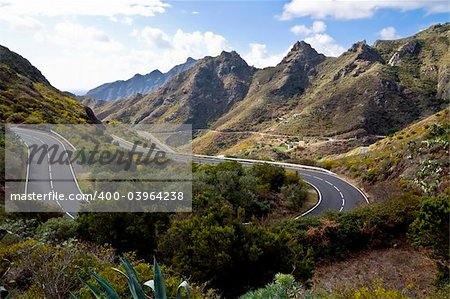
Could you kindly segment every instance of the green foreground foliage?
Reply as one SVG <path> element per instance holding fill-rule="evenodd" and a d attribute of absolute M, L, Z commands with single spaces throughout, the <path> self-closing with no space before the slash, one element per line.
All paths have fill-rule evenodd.
<path fill-rule="evenodd" d="M 116 268 L 112 268 L 125 277 L 127 281 L 129 290 L 133 299 L 145 299 L 149 297 L 144 290 L 144 286 L 146 286 L 152 290 L 155 299 L 167 299 L 166 289 L 161 271 L 156 259 L 154 259 L 154 264 L 153 268 L 154 274 L 154 280 L 150 280 L 142 284 L 132 264 L 125 258 L 120 258 L 120 262 L 125 271 L 124 272 Z M 119 299 L 120 298 L 117 292 L 111 284 L 103 278 L 94 272 L 90 276 L 97 282 L 98 286 L 85 282 L 86 285 L 94 296 L 97 298 Z M 177 288 L 176 299 L 182 299 L 182 290 L 184 290 L 187 299 L 190 299 L 190 291 L 189 286 L 185 280 Z M 76 299 L 78 298 L 71 293 L 71 298 Z"/>
<path fill-rule="evenodd" d="M 217 298 L 219 294 L 226 298 L 239 296 L 249 290 L 260 288 L 271 282 L 277 273 L 290 273 L 296 282 L 288 285 L 306 295 L 317 262 L 330 262 L 361 250 L 388 247 L 409 240 L 414 245 L 430 251 L 441 267 L 440 279 L 435 285 L 442 290 L 448 287 L 448 254 L 443 246 L 448 238 L 449 196 L 431 197 L 409 194 L 344 213 L 333 212 L 320 217 L 303 218 L 296 221 L 289 219 L 266 219 L 259 205 L 246 203 L 243 194 L 253 194 L 256 203 L 266 201 L 271 209 L 277 209 L 277 199 L 284 199 L 283 187 L 302 182 L 286 172 L 282 183 L 266 174 L 256 176 L 253 169 L 244 169 L 235 164 L 225 163 L 218 166 L 195 166 L 194 213 L 150 214 L 85 213 L 74 221 L 53 215 L 36 219 L 31 216 L 17 215 L 13 217 L 2 215 L 2 227 L 19 236 L 12 240 L 5 237 L 0 244 L 0 265 L 1 283 L 17 298 L 41 297 L 54 298 L 67 297 L 70 291 L 79 298 L 90 298 L 90 290 L 82 281 L 93 285 L 99 282 L 89 274 L 93 272 L 110 284 L 122 299 L 130 296 L 127 279 L 112 268 L 116 268 L 127 274 L 124 264 L 120 264 L 116 253 L 121 254 L 134 265 L 136 276 L 145 281 L 156 279 L 151 274 L 152 266 L 145 260 L 156 255 L 163 265 L 164 279 L 168 294 L 176 294 L 182 277 L 189 278 L 191 298 Z M 278 276 L 269 289 L 278 290 L 289 280 L 286 276 Z M 238 184 L 243 179 L 255 182 L 254 188 Z M 229 185 L 221 184 L 222 176 L 228 178 Z M 353 295 L 347 298 L 364 298 L 364 295 Z M 354 293 L 366 294 L 362 288 Z M 270 169 L 269 174 L 279 171 Z"/>

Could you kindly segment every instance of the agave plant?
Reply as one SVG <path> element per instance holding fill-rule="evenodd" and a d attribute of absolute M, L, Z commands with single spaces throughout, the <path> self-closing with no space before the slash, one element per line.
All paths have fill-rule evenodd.
<path fill-rule="evenodd" d="M 133 299 L 143 299 L 152 298 L 145 294 L 143 287 L 144 286 L 150 287 L 154 294 L 154 299 L 167 299 L 166 290 L 162 274 L 159 265 L 154 257 L 154 280 L 150 280 L 141 285 L 141 283 L 133 266 L 126 258 L 120 258 L 120 262 L 126 272 L 124 272 L 116 268 L 112 268 L 127 279 L 129 289 Z M 94 272 L 90 276 L 98 283 L 98 287 L 85 281 L 86 285 L 92 293 L 97 299 L 119 299 L 120 297 L 114 288 L 104 279 Z M 182 291 L 185 290 L 186 298 L 190 299 L 190 291 L 188 282 L 184 281 L 178 286 L 177 290 L 176 299 L 182 299 Z M 76 297 L 71 293 L 71 299 L 76 299 Z"/>

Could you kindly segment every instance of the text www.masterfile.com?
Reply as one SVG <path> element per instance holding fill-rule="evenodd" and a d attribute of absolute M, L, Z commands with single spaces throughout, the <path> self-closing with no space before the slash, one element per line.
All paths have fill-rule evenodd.
<path fill-rule="evenodd" d="M 93 201 L 97 200 L 104 201 L 118 200 L 143 201 L 180 201 L 184 200 L 184 192 L 178 191 L 180 192 L 173 191 L 169 192 L 147 191 L 140 191 L 126 192 L 125 194 L 118 192 L 103 192 L 85 193 L 69 194 L 52 191 L 47 193 L 38 193 L 34 192 L 30 193 L 22 193 L 10 194 L 10 200 L 13 201 Z"/>

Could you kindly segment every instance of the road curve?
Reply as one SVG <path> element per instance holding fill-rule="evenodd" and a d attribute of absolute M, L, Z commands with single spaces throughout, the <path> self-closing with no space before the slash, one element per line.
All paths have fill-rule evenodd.
<path fill-rule="evenodd" d="M 281 166 L 287 170 L 294 171 L 301 175 L 304 181 L 313 187 L 317 191 L 319 199 L 316 205 L 307 211 L 296 217 L 296 219 L 309 215 L 319 215 L 329 211 L 346 211 L 351 210 L 361 205 L 368 204 L 369 202 L 367 197 L 360 189 L 338 176 L 332 172 L 322 168 L 289 163 L 255 160 L 223 157 L 200 155 L 188 155 L 167 153 L 167 156 L 182 161 L 191 160 L 196 163 L 209 164 L 218 164 L 227 161 L 236 161 L 240 163 L 244 166 L 250 166 L 257 163 L 267 163 Z M 114 140 L 122 147 L 130 150 L 134 147 L 132 143 L 117 136 L 113 136 Z M 146 151 L 144 148 L 136 147 L 135 151 Z"/>
<path fill-rule="evenodd" d="M 319 200 L 316 205 L 296 218 L 298 218 L 309 215 L 319 215 L 329 211 L 347 211 L 361 205 L 370 203 L 364 193 L 355 186 L 327 170 L 315 167 L 286 163 L 233 158 L 199 155 L 187 155 L 167 153 L 167 155 L 176 159 L 185 160 L 192 160 L 193 162 L 207 164 L 218 164 L 228 160 L 236 161 L 240 163 L 244 166 L 250 166 L 256 163 L 266 163 L 279 165 L 287 170 L 294 171 L 301 175 L 304 181 L 314 187 L 319 196 Z M 31 163 L 29 170 L 30 182 L 27 183 L 28 192 L 36 191 L 43 192 L 57 191 L 64 193 L 81 193 L 71 165 L 49 165 L 45 163 L 38 165 Z M 28 146 L 32 144 L 46 144 L 50 146 L 54 144 L 63 145 L 58 136 L 40 131 L 18 128 L 14 130 L 24 141 Z M 61 207 L 71 218 L 79 210 L 79 203 L 75 202 L 62 203 Z M 113 136 L 115 140 L 122 147 L 129 149 L 133 148 L 131 143 L 118 137 Z M 43 181 L 35 181 L 38 178 Z M 135 150 L 139 151 L 139 147 Z M 55 181 L 54 177 L 58 177 Z"/>
<path fill-rule="evenodd" d="M 47 156 L 41 163 L 37 163 L 38 156 L 29 158 L 27 168 L 27 179 L 25 183 L 25 193 L 30 194 L 34 193 L 39 194 L 47 194 L 51 193 L 58 194 L 72 194 L 76 195 L 82 193 L 77 182 L 72 166 L 69 164 L 49 163 L 50 156 L 48 153 Z M 56 156 L 64 155 L 66 150 L 65 146 L 60 139 L 50 133 L 41 131 L 16 127 L 12 129 L 24 142 L 28 149 L 33 145 L 39 146 L 46 145 L 50 147 L 56 144 Z M 64 201 L 56 201 L 56 203 L 63 212 L 72 219 L 80 208 L 80 201 L 74 200 L 68 200 Z"/>
<path fill-rule="evenodd" d="M 369 202 L 367 197 L 360 189 L 331 172 L 324 169 L 288 163 L 284 163 L 233 158 L 205 156 L 201 155 L 194 155 L 192 158 L 195 163 L 218 164 L 227 160 L 236 161 L 245 166 L 250 166 L 256 163 L 267 163 L 281 166 L 287 170 L 294 171 L 298 173 L 303 179 L 307 183 L 313 187 L 318 193 L 319 199 L 316 205 L 296 218 L 297 219 L 304 216 L 311 215 L 319 215 L 329 211 L 346 211 L 351 210 L 360 205 L 368 204 Z"/>

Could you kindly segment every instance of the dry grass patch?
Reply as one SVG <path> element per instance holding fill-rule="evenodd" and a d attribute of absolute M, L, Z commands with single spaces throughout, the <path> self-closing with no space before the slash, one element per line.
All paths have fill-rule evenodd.
<path fill-rule="evenodd" d="M 313 280 L 313 288 L 320 291 L 345 293 L 345 290 L 365 287 L 372 288 L 375 282 L 381 282 L 385 288 L 401 291 L 406 295 L 415 298 L 423 298 L 432 294 L 433 290 L 433 282 L 436 277 L 437 270 L 434 261 L 423 254 L 408 247 L 395 249 L 391 248 L 387 249 L 366 251 L 352 256 L 343 261 L 319 266 L 316 270 Z"/>

